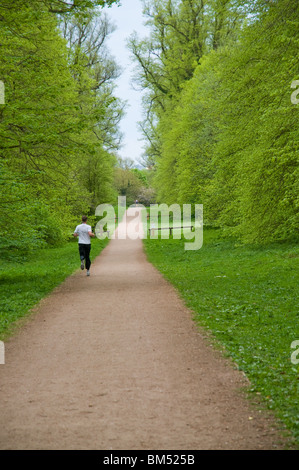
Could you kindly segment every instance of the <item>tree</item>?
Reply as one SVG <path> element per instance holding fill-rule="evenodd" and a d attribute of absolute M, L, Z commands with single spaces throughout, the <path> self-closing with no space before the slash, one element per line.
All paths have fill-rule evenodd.
<path fill-rule="evenodd" d="M 245 242 L 266 243 L 279 240 L 289 240 L 298 238 L 298 130 L 297 107 L 291 103 L 291 82 L 297 78 L 298 16 L 298 5 L 288 0 L 277 2 L 256 2 L 254 14 L 238 33 L 238 40 L 210 50 L 201 60 L 191 80 L 186 82 L 173 109 L 162 114 L 157 129 L 161 143 L 161 151 L 156 164 L 156 185 L 158 192 L 158 199 L 164 202 L 204 203 L 205 221 L 226 227 L 228 232 L 236 235 Z"/>
<path fill-rule="evenodd" d="M 225 81 L 225 95 L 224 86 L 220 86 L 219 92 L 223 99 L 219 100 L 219 126 L 221 130 L 220 137 L 216 146 L 214 159 L 217 170 L 215 177 L 215 182 L 226 190 L 226 208 L 221 211 L 219 221 L 223 224 L 234 226 L 233 233 L 237 233 L 244 241 L 262 243 L 272 241 L 293 239 L 297 237 L 299 221 L 298 208 L 298 129 L 297 109 L 290 102 L 290 84 L 297 75 L 298 21 L 298 4 L 287 0 L 282 0 L 262 6 L 259 19 L 244 30 L 239 43 L 222 62 L 221 79 Z"/>
<path fill-rule="evenodd" d="M 79 107 L 85 126 L 84 130 L 81 134 L 82 152 L 79 167 L 82 184 L 91 194 L 91 212 L 101 202 L 112 202 L 115 196 L 112 188 L 113 184 L 113 167 L 115 163 L 114 153 L 117 149 L 121 140 L 121 136 L 118 130 L 118 125 L 123 113 L 124 104 L 113 96 L 114 86 L 114 81 L 119 75 L 119 70 L 116 64 L 107 51 L 105 45 L 107 37 L 114 31 L 106 16 L 100 12 L 96 13 L 89 11 L 71 18 L 63 17 L 61 23 L 63 34 L 68 43 L 70 68 L 78 89 L 79 97 Z"/>
<path fill-rule="evenodd" d="M 124 159 L 119 158 L 117 167 L 115 169 L 114 184 L 119 195 L 126 196 L 127 202 L 128 205 L 133 204 L 137 200 L 141 203 L 147 205 L 155 201 L 155 192 L 151 185 L 152 176 L 150 170 L 141 170 L 137 168 L 134 168 L 134 163 L 130 158 Z"/>
<path fill-rule="evenodd" d="M 56 19 L 45 10 L 42 4 L 36 2 L 32 5 L 17 1 L 14 8 L 2 9 L 1 22 L 0 72 L 5 84 L 5 104 L 1 110 L 0 145 L 0 156 L 9 174 L 16 174 L 16 180 L 20 181 L 17 175 L 22 176 L 22 187 L 27 195 L 24 201 L 28 213 L 34 212 L 38 219 L 37 199 L 43 210 L 43 217 L 49 219 L 60 206 L 57 200 L 65 194 L 64 186 L 74 161 L 73 153 L 75 136 L 78 132 L 80 125 L 76 112 L 77 96 L 73 80 L 69 72 L 65 44 L 57 29 Z M 14 220 L 21 211 L 15 209 L 14 198 L 10 201 L 6 200 L 6 216 L 13 220 L 12 228 L 21 225 Z M 63 204 L 65 208 L 63 222 L 67 222 L 69 215 L 68 208 Z M 43 231 L 40 226 L 40 235 L 44 238 Z M 47 210 L 49 215 L 44 215 Z M 33 221 L 33 215 L 29 220 Z"/>
<path fill-rule="evenodd" d="M 150 37 L 140 40 L 135 33 L 130 39 L 129 44 L 133 57 L 138 65 L 136 76 L 136 80 L 141 88 L 147 90 L 144 96 L 144 106 L 146 113 L 145 122 L 140 126 L 149 142 L 146 152 L 150 163 L 161 156 L 161 139 L 157 130 L 160 121 L 164 115 L 171 115 L 181 93 L 183 84 L 192 78 L 195 70 L 202 57 L 212 49 L 216 49 L 229 40 L 235 39 L 237 32 L 241 27 L 247 12 L 251 8 L 249 1 L 215 0 L 156 0 L 144 3 L 144 12 L 150 31 Z"/>
<path fill-rule="evenodd" d="M 67 237 L 78 213 L 87 212 L 97 203 L 96 198 L 113 198 L 113 169 L 116 158 L 109 152 L 117 147 L 117 124 L 121 114 L 121 106 L 113 96 L 113 79 L 116 68 L 108 56 L 97 49 L 99 36 L 92 35 L 91 30 L 85 30 L 88 37 L 82 47 L 87 47 L 88 51 L 76 50 L 80 59 L 76 65 L 70 60 L 71 54 L 58 26 L 58 18 L 49 11 L 44 2 L 37 0 L 31 2 L 16 0 L 13 5 L 4 3 L 0 4 L 0 77 L 5 83 L 5 105 L 0 106 L 0 159 L 2 175 L 0 204 L 2 208 L 0 219 L 8 227 L 1 245 L 27 249 L 46 243 L 58 243 Z M 93 11 L 84 11 L 84 17 L 90 19 L 88 26 L 92 25 Z M 88 178 L 93 171 L 94 179 Z"/>
<path fill-rule="evenodd" d="M 107 6 L 109 7 L 113 4 L 118 4 L 120 0 L 42 0 L 51 13 L 60 14 L 78 13 L 83 12 L 89 9 L 93 9 L 98 6 L 102 7 Z"/>

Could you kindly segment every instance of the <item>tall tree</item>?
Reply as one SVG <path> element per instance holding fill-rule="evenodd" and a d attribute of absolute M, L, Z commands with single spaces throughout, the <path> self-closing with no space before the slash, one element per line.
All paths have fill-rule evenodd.
<path fill-rule="evenodd" d="M 237 29 L 240 28 L 248 10 L 250 1 L 217 0 L 156 0 L 144 3 L 144 12 L 150 31 L 149 37 L 140 40 L 135 33 L 130 39 L 129 46 L 138 67 L 136 77 L 141 88 L 148 91 L 144 96 L 144 106 L 147 112 L 145 122 L 141 126 L 146 137 L 150 136 L 148 152 L 151 158 L 159 157 L 161 153 L 160 140 L 154 130 L 164 113 L 171 113 L 172 109 L 180 95 L 184 83 L 192 78 L 194 71 L 204 54 L 208 53 L 212 48 L 217 49 L 222 44 L 229 39 L 235 38 Z"/>
<path fill-rule="evenodd" d="M 201 60 L 191 80 L 186 82 L 174 107 L 161 116 L 157 129 L 161 143 L 161 151 L 156 166 L 156 182 L 159 198 L 166 202 L 203 202 L 206 221 L 227 227 L 231 233 L 237 235 L 244 241 L 258 243 L 296 238 L 298 233 L 298 132 L 297 105 L 291 102 L 291 83 L 298 78 L 298 5 L 289 0 L 282 0 L 278 2 L 255 2 L 254 10 L 242 28 L 238 30 L 237 40 L 228 42 L 217 48 L 213 47 Z"/>
<path fill-rule="evenodd" d="M 113 4 L 119 3 L 119 0 L 42 0 L 47 7 L 51 13 L 62 14 L 75 13 L 79 12 L 83 12 L 89 9 L 92 9 L 98 6 L 102 7 L 107 6 L 109 7 Z"/>
<path fill-rule="evenodd" d="M 299 5 L 289 0 L 282 0 L 278 2 L 260 3 L 261 10 L 257 21 L 244 30 L 239 42 L 222 61 L 221 80 L 219 91 L 219 136 L 215 149 L 214 160 L 216 168 L 215 183 L 222 188 L 226 204 L 220 210 L 219 223 L 235 226 L 234 233 L 238 233 L 244 240 L 251 242 L 264 242 L 289 239 L 297 237 L 299 223 L 298 204 L 298 122 L 298 108 L 291 103 L 291 83 L 298 75 L 298 31 Z"/>
<path fill-rule="evenodd" d="M 84 43 L 88 50 L 80 53 L 81 61 L 76 68 L 70 58 L 70 50 L 58 27 L 57 16 L 49 12 L 49 2 L 16 0 L 13 5 L 2 2 L 0 6 L 0 78 L 5 84 L 5 105 L 0 105 L 0 150 L 1 172 L 0 219 L 7 227 L 5 238 L 7 246 L 28 248 L 30 239 L 37 246 L 40 242 L 55 243 L 64 238 L 73 224 L 75 213 L 88 211 L 96 198 L 111 198 L 112 193 L 114 157 L 108 152 L 117 148 L 117 124 L 121 114 L 121 105 L 114 99 L 112 81 L 115 67 L 106 55 L 96 49 L 96 40 L 88 30 L 89 42 Z M 91 161 L 97 176 L 97 187 L 90 187 L 87 174 L 91 169 Z M 92 11 L 84 10 L 85 17 L 92 17 Z M 78 11 L 75 16 L 84 14 Z M 15 188 L 14 194 L 9 187 Z M 74 2 L 78 7 L 80 2 Z"/>
<path fill-rule="evenodd" d="M 101 202 L 110 202 L 113 195 L 112 191 L 106 189 L 113 184 L 113 166 L 115 162 L 114 152 L 118 149 L 121 140 L 121 136 L 118 129 L 118 125 L 123 113 L 124 104 L 114 97 L 114 81 L 119 75 L 118 67 L 107 51 L 105 46 L 107 38 L 114 30 L 108 20 L 107 16 L 101 12 L 88 11 L 83 14 L 62 18 L 61 26 L 64 36 L 68 43 L 70 68 L 77 86 L 79 97 L 79 106 L 85 125 L 85 131 L 81 132 L 82 154 L 79 166 L 82 175 L 81 179 L 82 183 L 92 194 L 92 200 L 91 207 L 92 211 Z"/>
<path fill-rule="evenodd" d="M 40 207 L 52 207 L 53 212 L 58 208 L 57 197 L 63 194 L 65 181 L 74 160 L 74 140 L 78 129 L 79 121 L 76 115 L 76 106 L 77 96 L 73 80 L 69 72 L 65 44 L 57 29 L 56 19 L 38 2 L 27 3 L 17 0 L 12 8 L 1 8 L 1 22 L 0 73 L 5 85 L 5 105 L 1 107 L 0 146 L 0 158 L 9 167 L 11 172 L 22 175 L 22 185 L 26 184 L 26 205 L 29 213 L 33 207 L 38 217 L 35 200 L 39 199 Z M 22 221 L 15 221 L 14 204 L 9 211 L 10 202 L 7 200 L 5 213 L 15 222 L 11 226 L 17 228 L 22 225 Z"/>

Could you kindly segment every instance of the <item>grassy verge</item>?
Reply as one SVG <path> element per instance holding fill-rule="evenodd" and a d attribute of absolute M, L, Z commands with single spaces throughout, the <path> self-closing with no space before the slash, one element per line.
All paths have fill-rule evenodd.
<path fill-rule="evenodd" d="M 80 262 L 78 252 L 77 241 L 74 240 L 59 248 L 43 249 L 31 254 L 24 261 L 4 261 L 0 267 L 0 339 L 5 339 L 13 330 L 16 321 L 28 314 L 29 310 L 71 274 L 80 267 Z M 101 241 L 96 238 L 92 240 L 91 260 L 93 260 L 102 250 L 107 244 L 107 240 Z"/>
<path fill-rule="evenodd" d="M 184 240 L 144 240 L 145 250 L 149 259 L 179 291 L 187 306 L 193 310 L 196 322 L 210 331 L 218 343 L 222 345 L 227 353 L 247 376 L 251 383 L 251 392 L 260 396 L 292 433 L 298 446 L 299 442 L 299 406 L 298 402 L 299 382 L 299 365 L 293 363 L 295 350 L 291 348 L 292 341 L 299 340 L 299 295 L 298 291 L 299 271 L 299 247 L 292 245 L 280 245 L 261 248 L 239 246 L 232 241 L 224 238 L 219 230 L 205 229 L 203 247 L 197 251 L 184 251 Z M 297 362 L 299 358 L 298 347 Z"/>

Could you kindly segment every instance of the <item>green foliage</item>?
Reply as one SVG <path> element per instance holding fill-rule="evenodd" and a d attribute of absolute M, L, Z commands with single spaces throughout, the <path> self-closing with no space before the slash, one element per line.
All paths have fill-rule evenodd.
<path fill-rule="evenodd" d="M 138 169 L 136 168 L 134 168 L 131 170 L 133 174 L 135 174 L 138 179 L 140 180 L 143 185 L 143 186 L 147 187 L 149 186 L 148 184 L 146 172 Z"/>
<path fill-rule="evenodd" d="M 140 191 L 142 187 L 142 182 L 136 174 L 132 168 L 121 166 L 115 167 L 114 176 L 114 184 L 116 188 L 117 192 L 120 196 L 125 196 L 126 198 L 127 205 L 133 204 L 138 198 Z"/>
<path fill-rule="evenodd" d="M 58 18 L 50 12 L 48 6 L 53 7 L 55 2 L 48 2 L 16 0 L 12 5 L 0 4 L 0 78 L 5 84 L 5 104 L 0 106 L 0 208 L 0 219 L 3 230 L 0 245 L 11 255 L 18 250 L 26 251 L 49 245 L 58 245 L 68 238 L 78 214 L 93 212 L 95 207 L 102 201 L 109 202 L 115 197 L 113 185 L 113 168 L 115 164 L 113 153 L 118 146 L 119 138 L 117 126 L 122 113 L 122 105 L 113 97 L 113 81 L 117 75 L 117 68 L 104 46 L 107 35 L 113 31 L 105 17 L 91 9 L 92 4 L 102 4 L 106 2 L 73 2 L 74 14 L 63 15 Z M 73 9 L 67 2 L 56 2 L 60 7 Z M 84 41 L 80 36 L 80 31 L 84 36 Z"/>
<path fill-rule="evenodd" d="M 122 196 L 126 196 L 126 201 L 128 206 L 135 203 L 136 199 L 140 203 L 147 206 L 155 202 L 155 192 L 151 186 L 152 178 L 151 172 L 148 170 L 142 170 L 133 167 L 134 163 L 131 159 L 118 159 L 118 164 L 114 172 L 114 184 L 118 194 Z"/>
<path fill-rule="evenodd" d="M 160 145 L 164 143 L 156 129 L 157 122 L 166 112 L 170 116 L 177 99 L 180 95 L 183 84 L 192 78 L 194 71 L 203 55 L 212 49 L 216 49 L 222 45 L 225 40 L 235 38 L 244 17 L 251 8 L 246 1 L 237 2 L 233 1 L 213 0 L 208 1 L 196 0 L 185 1 L 173 0 L 156 0 L 144 3 L 144 15 L 151 32 L 148 37 L 140 40 L 136 34 L 132 35 L 129 42 L 129 47 L 138 66 L 136 74 L 136 84 L 147 91 L 144 95 L 144 105 L 147 110 L 147 120 L 141 126 L 145 136 L 149 141 L 148 156 L 150 162 L 161 155 Z"/>
<path fill-rule="evenodd" d="M 217 25 L 219 30 L 211 36 L 207 34 L 204 48 L 190 79 L 180 79 L 180 89 L 176 95 L 163 101 L 163 106 L 151 121 L 150 142 L 156 145 L 155 153 L 149 150 L 150 159 L 155 159 L 155 185 L 159 201 L 169 203 L 203 203 L 206 223 L 226 227 L 246 243 L 267 243 L 272 241 L 298 240 L 299 217 L 298 212 L 298 113 L 299 107 L 291 103 L 291 84 L 298 76 L 298 3 L 287 0 L 276 2 L 219 2 L 207 1 L 201 34 Z M 168 70 L 166 60 L 161 61 L 160 75 L 164 78 Z M 178 11 L 172 20 L 182 24 Z M 150 110 L 154 109 L 151 103 L 145 103 Z"/>
<path fill-rule="evenodd" d="M 262 398 L 264 402 L 292 432 L 298 445 L 299 439 L 298 406 L 299 366 L 291 362 L 291 355 L 294 351 L 291 347 L 292 342 L 299 338 L 298 320 L 299 304 L 298 288 L 299 274 L 299 246 L 289 244 L 281 245 L 268 245 L 263 248 L 248 245 L 244 247 L 239 245 L 220 230 L 204 229 L 204 245 L 199 251 L 184 251 L 184 240 L 143 240 L 148 258 L 177 289 L 189 308 L 193 310 L 195 321 L 209 331 L 216 341 L 247 376 L 251 383 L 249 392 Z"/>
<path fill-rule="evenodd" d="M 50 12 L 55 13 L 63 14 L 76 13 L 81 13 L 86 11 L 86 10 L 94 8 L 98 6 L 102 7 L 105 6 L 110 6 L 113 4 L 118 4 L 120 0 L 75 0 L 71 2 L 67 0 L 42 0 Z"/>
<path fill-rule="evenodd" d="M 217 117 L 214 133 L 215 144 L 212 149 L 212 162 L 211 169 L 214 173 L 206 209 L 209 218 L 209 212 L 216 222 L 233 228 L 232 232 L 238 234 L 243 241 L 262 243 L 278 240 L 296 239 L 298 230 L 297 178 L 298 170 L 298 121 L 296 117 L 297 110 L 290 102 L 290 77 L 295 76 L 297 70 L 294 60 L 298 43 L 295 32 L 298 28 L 298 22 L 289 20 L 297 16 L 298 5 L 292 5 L 288 2 L 281 2 L 264 13 L 259 20 L 246 28 L 241 36 L 238 44 L 223 49 L 213 56 L 207 57 L 204 69 L 197 74 L 197 82 L 201 83 L 203 79 L 209 78 L 210 85 L 202 95 L 202 102 L 211 103 L 206 116 Z M 217 92 L 217 101 L 213 95 L 213 87 Z"/>

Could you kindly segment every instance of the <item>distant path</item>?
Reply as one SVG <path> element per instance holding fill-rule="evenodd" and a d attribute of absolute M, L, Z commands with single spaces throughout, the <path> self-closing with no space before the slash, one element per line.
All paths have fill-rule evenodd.
<path fill-rule="evenodd" d="M 6 365 L 0 365 L 0 449 L 149 449 L 153 450 L 240 449 L 266 449 L 279 448 L 280 438 L 271 423 L 271 419 L 250 406 L 238 390 L 245 384 L 243 376 L 209 346 L 192 321 L 191 314 L 178 297 L 177 293 L 147 261 L 142 248 L 142 240 L 112 240 L 92 266 L 89 278 L 80 270 L 70 277 L 46 299 L 42 301 L 36 313 L 13 339 L 6 343 Z"/>

